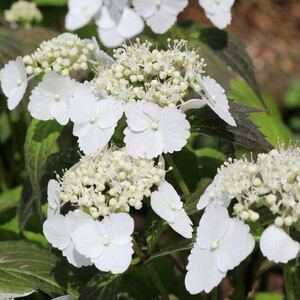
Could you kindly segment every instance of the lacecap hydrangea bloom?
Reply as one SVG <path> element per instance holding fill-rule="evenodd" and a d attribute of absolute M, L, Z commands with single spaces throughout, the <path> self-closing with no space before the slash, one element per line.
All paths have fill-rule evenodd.
<path fill-rule="evenodd" d="M 29 27 L 31 24 L 40 22 L 42 19 L 42 15 L 36 4 L 37 3 L 20 0 L 18 1 L 13 3 L 10 9 L 4 11 L 4 17 L 5 21 L 12 23 L 19 23 L 27 27 Z"/>
<path fill-rule="evenodd" d="M 185 145 L 190 135 L 190 125 L 186 118 L 185 112 L 190 109 L 198 109 L 205 105 L 209 105 L 219 117 L 232 126 L 237 126 L 230 112 L 228 100 L 222 87 L 205 73 L 205 63 L 196 50 L 189 49 L 186 41 L 180 40 L 170 41 L 166 50 L 153 49 L 152 44 L 148 42 L 142 43 L 138 40 L 135 44 L 124 45 L 114 51 L 112 58 L 100 49 L 95 40 L 83 40 L 70 33 L 65 33 L 49 41 L 43 42 L 34 53 L 10 62 L 0 72 L 0 79 L 3 92 L 8 98 L 8 109 L 14 109 L 24 95 L 29 80 L 42 73 L 42 80 L 34 89 L 31 94 L 28 108 L 32 116 L 37 119 L 46 121 L 55 119 L 60 125 L 66 125 L 70 119 L 74 124 L 73 134 L 77 137 L 80 149 L 86 154 L 91 154 L 102 149 L 107 145 L 114 133 L 119 121 L 125 113 L 127 126 L 124 131 L 125 136 L 124 140 L 128 153 L 135 158 L 152 158 L 157 157 L 163 153 L 171 153 L 181 150 Z M 89 68 L 97 71 L 95 78 L 89 82 L 81 83 L 71 78 L 78 72 Z M 199 96 L 190 100 L 192 93 Z"/>
<path fill-rule="evenodd" d="M 240 228 L 248 228 L 246 234 L 246 229 L 242 232 L 233 234 L 227 244 L 230 248 L 226 249 L 236 256 L 247 243 L 241 242 L 245 238 L 249 239 L 249 227 L 243 223 L 259 223 L 261 211 L 268 211 L 273 217 L 273 223 L 269 224 L 263 231 L 260 238 L 260 248 L 263 255 L 268 259 L 277 263 L 286 263 L 298 255 L 300 248 L 299 242 L 292 239 L 289 234 L 289 229 L 293 226 L 296 231 L 300 216 L 300 148 L 291 146 L 285 150 L 283 146 L 266 154 L 259 154 L 256 161 L 243 158 L 239 160 L 230 160 L 221 166 L 215 179 L 200 198 L 197 208 L 201 209 L 206 208 L 198 229 L 197 240 L 189 260 L 188 271 L 186 282 L 187 288 L 192 292 L 208 291 L 218 284 L 223 277 L 220 272 L 225 272 L 221 264 L 230 257 L 217 258 L 206 264 L 213 265 L 217 262 L 215 276 L 211 278 L 206 277 L 201 288 L 194 285 L 200 274 L 199 270 L 203 255 L 202 238 L 206 241 L 205 233 L 201 233 L 212 221 L 205 216 L 209 214 L 214 210 L 223 211 L 222 214 L 228 214 L 226 209 L 231 203 L 233 207 L 233 213 L 236 224 L 240 224 Z M 250 242 L 249 249 L 241 257 L 240 261 L 250 254 Z M 210 226 L 210 235 L 215 227 L 224 227 L 222 226 Z M 228 266 L 227 271 L 236 265 L 233 264 Z M 221 240 L 217 249 L 222 248 Z M 219 225 L 221 217 L 216 219 Z"/>
<path fill-rule="evenodd" d="M 165 181 L 165 175 L 164 164 L 162 158 L 156 163 L 154 160 L 136 159 L 128 155 L 125 149 L 112 147 L 88 156 L 83 156 L 78 163 L 65 172 L 63 176 L 49 182 L 48 187 L 48 217 L 44 224 L 44 233 L 49 242 L 55 247 L 62 251 L 70 263 L 78 267 L 93 264 L 101 271 L 116 273 L 122 273 L 127 269 L 131 261 L 132 251 L 131 235 L 134 227 L 133 220 L 129 214 L 131 209 L 140 210 L 146 200 L 150 198 L 150 204 L 155 212 L 161 217 L 177 232 L 185 238 L 192 238 L 192 223 L 184 210 L 182 202 L 173 187 Z"/>

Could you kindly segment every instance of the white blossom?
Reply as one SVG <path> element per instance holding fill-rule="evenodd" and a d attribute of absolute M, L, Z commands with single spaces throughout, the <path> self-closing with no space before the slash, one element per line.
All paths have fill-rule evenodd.
<path fill-rule="evenodd" d="M 87 222 L 92 219 L 89 215 L 81 211 L 71 211 L 65 216 L 58 214 L 49 218 L 44 222 L 43 227 L 43 232 L 48 241 L 52 244 L 53 247 L 57 248 L 62 251 L 62 253 L 73 266 L 80 267 L 90 265 L 91 263 L 89 259 L 77 252 L 78 251 L 74 248 L 74 244 L 71 236 L 73 232 L 78 226 Z"/>
<path fill-rule="evenodd" d="M 74 207 L 89 212 L 94 219 L 108 215 L 115 212 L 129 212 L 130 208 L 141 209 L 143 204 L 144 199 L 151 196 L 151 189 L 158 185 L 163 181 L 165 174 L 163 163 L 161 160 L 156 164 L 153 160 L 139 159 L 135 159 L 128 155 L 124 148 L 118 149 L 113 147 L 95 153 L 89 156 L 83 156 L 79 163 L 75 164 L 71 169 L 67 170 L 61 178 L 58 178 L 59 184 L 59 200 L 54 201 L 61 204 L 59 209 L 68 203 Z M 49 207 L 53 201 L 51 197 Z"/>
<path fill-rule="evenodd" d="M 102 5 L 102 0 L 69 0 L 68 3 L 68 14 L 67 12 L 65 23 L 66 29 L 71 30 L 75 30 L 80 28 L 84 26 L 91 21 L 92 18 L 96 16 Z"/>
<path fill-rule="evenodd" d="M 179 196 L 173 187 L 165 181 L 162 182 L 157 191 L 153 192 L 151 196 L 151 206 L 154 211 L 162 218 L 167 221 L 170 226 L 179 234 L 186 238 L 192 238 L 192 233 L 193 229 L 192 226 L 192 222 L 183 208 L 183 204 Z"/>
<path fill-rule="evenodd" d="M 79 146 L 84 153 L 89 154 L 102 149 L 107 145 L 113 134 L 117 125 L 117 123 L 123 114 L 123 109 L 122 102 L 116 101 L 110 97 L 104 98 L 100 98 L 94 95 L 90 87 L 82 84 L 77 86 L 72 103 L 70 110 L 71 119 L 74 124 L 73 134 L 78 137 Z"/>
<path fill-rule="evenodd" d="M 54 72 L 50 72 L 45 74 L 42 81 L 38 85 L 32 92 L 29 103 L 28 108 L 29 112 L 34 118 L 45 121 L 55 119 L 59 124 L 64 125 L 68 123 L 70 116 L 70 105 L 72 101 L 76 85 L 75 81 L 72 80 L 68 77 L 64 77 L 59 75 Z"/>
<path fill-rule="evenodd" d="M 134 103 L 129 103 L 126 105 L 125 112 L 127 119 L 127 123 L 128 127 L 124 130 L 126 147 L 128 153 L 134 157 L 141 157 L 152 158 L 164 153 L 172 153 L 181 150 L 184 145 L 185 145 L 190 134 L 189 130 L 190 126 L 183 113 L 176 109 L 168 107 L 162 108 L 152 103 L 142 101 Z"/>
<path fill-rule="evenodd" d="M 5 21 L 15 23 L 20 23 L 24 25 L 29 27 L 32 23 L 40 22 L 42 19 L 42 15 L 36 4 L 37 3 L 20 0 L 15 2 L 11 5 L 10 9 L 4 11 L 4 17 Z"/>
<path fill-rule="evenodd" d="M 296 241 L 291 238 L 284 230 L 273 225 L 272 225 L 265 229 L 261 236 L 260 241 L 260 248 L 262 253 L 267 259 L 276 263 L 286 263 L 291 260 L 295 258 L 298 254 L 300 249 L 300 244 Z"/>
<path fill-rule="evenodd" d="M 24 64 L 21 57 L 17 57 L 15 61 L 9 61 L 0 71 L 0 77 L 1 87 L 4 94 L 8 99 L 7 102 L 9 110 L 13 110 L 17 106 L 22 99 L 26 91 L 28 85 L 28 81 L 26 73 Z"/>
<path fill-rule="evenodd" d="M 134 221 L 127 213 L 119 213 L 117 214 L 112 214 L 106 217 L 101 221 L 95 221 L 93 220 L 79 226 L 77 228 L 72 234 L 72 239 L 74 242 L 76 250 L 93 262 L 98 270 L 105 272 L 110 272 L 114 274 L 124 273 L 128 268 L 131 262 L 133 252 L 131 238 L 134 228 Z"/>
<path fill-rule="evenodd" d="M 221 29 L 223 29 L 228 26 L 231 22 L 231 8 L 234 3 L 234 0 L 199 0 L 199 5 L 203 7 L 204 10 L 206 15 L 211 21 L 214 25 Z"/>
<path fill-rule="evenodd" d="M 59 214 L 60 210 L 60 187 L 59 183 L 55 180 L 54 181 L 53 179 L 48 182 L 47 193 L 48 199 L 47 197 L 48 203 L 48 218 L 52 217 L 58 214 Z"/>
<path fill-rule="evenodd" d="M 249 231 L 249 226 L 245 224 L 237 218 L 230 218 L 226 209 L 222 206 L 210 205 L 206 210 L 200 221 L 197 231 L 197 238 L 194 246 L 188 259 L 187 272 L 185 280 L 185 284 L 188 291 L 192 294 L 196 294 L 204 291 L 208 293 L 216 286 L 217 286 L 226 275 L 227 271 L 232 269 L 239 265 L 252 251 L 255 243 L 253 238 Z"/>
<path fill-rule="evenodd" d="M 156 33 L 160 34 L 164 33 L 175 23 L 177 19 L 177 15 L 188 5 L 188 0 L 133 0 L 133 5 L 137 12 L 142 16 L 143 16 L 148 26 Z"/>
<path fill-rule="evenodd" d="M 99 19 L 96 22 L 98 29 L 99 38 L 106 47 L 115 47 L 119 45 L 127 39 L 129 39 L 137 35 L 143 31 L 144 25 L 143 21 L 134 10 L 129 8 L 130 7 L 125 7 L 123 11 L 119 21 L 117 22 L 113 20 L 108 9 L 104 6 L 101 11 Z"/>

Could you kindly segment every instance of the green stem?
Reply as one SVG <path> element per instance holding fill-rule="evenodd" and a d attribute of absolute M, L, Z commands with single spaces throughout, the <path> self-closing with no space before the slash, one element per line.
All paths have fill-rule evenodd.
<path fill-rule="evenodd" d="M 283 268 L 284 272 L 285 291 L 286 296 L 285 299 L 288 300 L 296 300 L 295 296 L 293 292 L 293 287 L 292 272 L 290 264 L 285 264 Z"/>
<path fill-rule="evenodd" d="M 183 193 L 184 198 L 185 200 L 189 198 L 190 192 L 188 187 L 184 180 L 184 179 L 181 174 L 175 163 L 170 154 L 166 154 L 165 157 L 165 159 L 168 165 L 172 168 L 174 176 L 179 186 Z"/>
<path fill-rule="evenodd" d="M 132 241 L 133 243 L 133 249 L 135 253 L 142 263 L 145 259 L 144 253 L 143 253 L 135 239 L 133 237 Z"/>
<path fill-rule="evenodd" d="M 160 279 L 155 270 L 150 263 L 146 267 L 154 282 L 157 288 L 158 289 L 163 300 L 169 300 L 168 292 L 167 291 Z"/>

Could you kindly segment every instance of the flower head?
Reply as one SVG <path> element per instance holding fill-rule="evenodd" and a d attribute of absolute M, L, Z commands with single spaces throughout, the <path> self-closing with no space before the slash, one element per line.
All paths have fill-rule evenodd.
<path fill-rule="evenodd" d="M 8 99 L 8 108 L 11 110 L 15 108 L 19 103 L 23 97 L 25 93 L 28 83 L 27 77 L 25 69 L 25 66 L 21 57 L 17 57 L 16 61 L 9 61 L 4 67 L 4 68 L 0 70 L 0 81 L 2 90 L 4 94 Z"/>
<path fill-rule="evenodd" d="M 216 286 L 217 286 L 226 275 L 227 271 L 233 269 L 251 253 L 255 244 L 254 239 L 249 232 L 250 228 L 237 218 L 230 218 L 226 209 L 221 206 L 211 205 L 206 210 L 200 221 L 197 231 L 197 238 L 194 246 L 188 259 L 187 272 L 185 280 L 185 284 L 188 291 L 192 294 L 196 294 L 204 291 L 208 293 Z"/>
<path fill-rule="evenodd" d="M 133 252 L 131 238 L 134 228 L 134 221 L 127 213 L 114 213 L 104 218 L 101 222 L 92 220 L 78 227 L 72 234 L 72 239 L 78 252 L 91 260 L 100 271 L 116 274 L 125 272 L 129 266 L 131 262 Z"/>

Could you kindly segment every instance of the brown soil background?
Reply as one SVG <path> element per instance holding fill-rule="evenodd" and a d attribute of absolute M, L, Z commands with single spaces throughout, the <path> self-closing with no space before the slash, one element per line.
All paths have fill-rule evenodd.
<path fill-rule="evenodd" d="M 272 96 L 276 101 L 280 101 L 284 93 L 293 80 L 300 79 L 300 0 L 242 0 L 236 2 L 232 10 L 232 24 L 226 29 L 234 34 L 245 43 L 248 51 L 253 60 L 254 65 L 258 82 L 262 91 Z M 205 16 L 203 11 L 196 1 L 193 1 L 181 15 L 181 20 L 189 20 L 210 26 L 212 25 Z"/>

